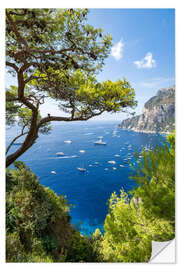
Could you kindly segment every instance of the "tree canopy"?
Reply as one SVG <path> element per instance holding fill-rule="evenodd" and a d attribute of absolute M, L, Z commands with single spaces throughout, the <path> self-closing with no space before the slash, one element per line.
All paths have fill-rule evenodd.
<path fill-rule="evenodd" d="M 96 74 L 101 71 L 105 60 L 109 55 L 112 42 L 110 34 L 104 34 L 101 28 L 97 29 L 87 23 L 87 9 L 6 9 L 6 59 L 7 71 L 13 76 L 17 77 L 17 86 L 12 86 L 6 90 L 6 112 L 7 124 L 11 125 L 17 122 L 21 128 L 21 132 L 10 144 L 7 149 L 7 153 L 14 142 L 20 137 L 24 136 L 24 141 L 17 151 L 7 156 L 6 166 L 8 166 L 26 151 L 36 141 L 39 132 L 48 133 L 50 130 L 49 122 L 54 121 L 72 121 L 87 120 L 106 111 L 111 112 L 123 111 L 127 108 L 134 108 L 136 105 L 134 90 L 126 79 L 119 79 L 115 82 L 107 81 L 101 83 L 97 81 Z M 40 106 L 46 102 L 50 98 L 56 101 L 60 109 L 68 113 L 68 116 L 52 116 L 47 111 L 47 117 L 40 117 Z"/>

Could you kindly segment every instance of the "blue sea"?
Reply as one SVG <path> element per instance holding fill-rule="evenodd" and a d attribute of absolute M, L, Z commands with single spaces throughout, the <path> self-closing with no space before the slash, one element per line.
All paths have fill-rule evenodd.
<path fill-rule="evenodd" d="M 63 194 L 71 205 L 71 213 L 72 218 L 71 222 L 80 230 L 82 234 L 89 235 L 98 227 L 102 232 L 104 222 L 108 209 L 108 201 L 112 193 L 115 191 L 119 194 L 121 189 L 128 191 L 135 187 L 135 182 L 129 179 L 131 171 L 129 167 L 129 161 L 135 162 L 133 155 L 135 150 L 141 151 L 144 147 L 151 149 L 157 144 L 162 144 L 166 137 L 159 134 L 136 133 L 128 130 L 122 130 L 117 127 L 118 122 L 110 122 L 89 121 L 85 122 L 57 123 L 53 127 L 50 135 L 40 135 L 35 144 L 18 159 L 25 162 L 39 178 L 41 184 L 54 190 L 58 195 Z M 7 130 L 7 144 L 17 133 L 17 127 Z M 95 145 L 93 141 L 97 141 L 99 136 L 103 136 L 102 140 L 108 143 L 105 145 Z M 86 168 L 85 172 L 78 171 L 78 167 Z M 65 156 L 57 156 L 56 152 L 63 152 Z M 13 145 L 11 151 L 15 151 L 19 146 Z M 71 143 L 65 143 L 66 140 L 71 140 Z M 114 160 L 114 164 L 107 163 Z M 57 174 L 52 174 L 53 170 Z"/>

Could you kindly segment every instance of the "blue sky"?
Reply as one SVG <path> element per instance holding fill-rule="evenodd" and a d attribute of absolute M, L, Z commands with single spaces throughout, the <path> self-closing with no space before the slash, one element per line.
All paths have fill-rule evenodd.
<path fill-rule="evenodd" d="M 131 84 L 135 88 L 136 98 L 138 101 L 138 105 L 136 111 L 137 114 L 141 113 L 144 103 L 151 97 L 156 94 L 157 90 L 163 87 L 167 87 L 174 84 L 175 70 L 175 13 L 174 9 L 90 9 L 89 18 L 89 23 L 98 27 L 103 27 L 104 31 L 111 33 L 113 40 L 114 48 L 107 60 L 102 73 L 98 75 L 98 79 L 101 81 L 109 79 L 113 81 L 124 76 Z M 103 115 L 109 119 L 119 119 L 126 118 L 125 114 L 111 115 Z"/>
<path fill-rule="evenodd" d="M 114 81 L 125 77 L 135 89 L 136 97 L 138 104 L 136 111 L 137 115 L 141 113 L 144 103 L 151 97 L 155 95 L 158 89 L 163 87 L 167 87 L 174 84 L 175 70 L 175 13 L 174 9 L 115 9 L 89 9 L 88 19 L 88 23 L 94 26 L 103 28 L 104 32 L 108 32 L 112 35 L 113 43 L 113 47 L 111 53 L 105 62 L 105 65 L 102 72 L 97 76 L 99 81 L 110 80 Z M 123 113 L 114 114 L 104 113 L 103 115 L 95 118 L 95 120 L 121 120 L 128 117 Z M 49 111 L 52 114 L 62 115 L 57 111 L 54 102 L 49 102 L 49 104 L 42 107 L 42 114 L 46 116 Z"/>

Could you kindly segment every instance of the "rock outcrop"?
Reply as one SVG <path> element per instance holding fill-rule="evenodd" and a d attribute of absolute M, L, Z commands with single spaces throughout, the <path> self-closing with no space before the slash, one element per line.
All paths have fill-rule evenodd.
<path fill-rule="evenodd" d="M 145 104 L 141 115 L 135 116 L 134 117 L 123 120 L 121 124 L 119 124 L 119 128 L 124 129 L 130 129 L 139 132 L 164 133 L 168 133 L 174 130 L 175 126 L 175 88 L 173 85 L 172 87 L 164 88 L 160 89 L 155 96 L 148 100 Z"/>

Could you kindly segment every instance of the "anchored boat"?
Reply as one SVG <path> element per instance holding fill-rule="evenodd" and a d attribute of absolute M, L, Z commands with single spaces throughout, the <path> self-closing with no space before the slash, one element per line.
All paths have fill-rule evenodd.
<path fill-rule="evenodd" d="M 102 141 L 102 138 L 104 137 L 101 136 L 97 138 L 99 139 L 93 143 L 96 145 L 106 145 L 107 143 Z"/>

